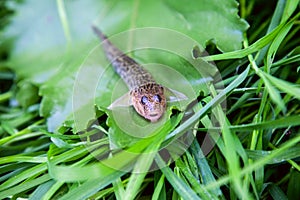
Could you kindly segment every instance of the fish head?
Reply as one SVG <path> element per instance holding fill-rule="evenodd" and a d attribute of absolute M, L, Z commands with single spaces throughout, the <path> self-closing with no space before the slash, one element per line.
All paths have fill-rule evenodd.
<path fill-rule="evenodd" d="M 159 84 L 155 83 L 150 83 L 138 87 L 132 90 L 130 93 L 133 106 L 138 113 L 146 119 L 152 121 L 150 122 L 155 122 L 159 120 L 163 115 L 166 109 L 166 98 L 164 92 L 164 87 Z"/>

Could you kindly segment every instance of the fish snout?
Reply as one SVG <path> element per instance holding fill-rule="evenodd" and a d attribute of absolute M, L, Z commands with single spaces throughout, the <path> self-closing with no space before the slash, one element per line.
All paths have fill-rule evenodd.
<path fill-rule="evenodd" d="M 155 122 L 159 119 L 160 119 L 164 112 L 164 110 L 162 106 L 158 104 L 154 104 L 156 103 L 153 104 L 148 106 L 148 110 L 147 117 L 151 122 Z"/>
<path fill-rule="evenodd" d="M 155 122 L 159 120 L 161 117 L 163 113 L 153 112 L 154 113 L 149 113 L 147 117 L 151 122 Z"/>

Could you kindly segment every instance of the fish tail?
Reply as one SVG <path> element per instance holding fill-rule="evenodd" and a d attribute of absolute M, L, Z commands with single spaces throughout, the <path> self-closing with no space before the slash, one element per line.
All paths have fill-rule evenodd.
<path fill-rule="evenodd" d="M 92 24 L 92 28 L 94 32 L 102 41 L 107 40 L 107 36 L 103 34 L 101 30 L 95 26 L 93 25 Z"/>

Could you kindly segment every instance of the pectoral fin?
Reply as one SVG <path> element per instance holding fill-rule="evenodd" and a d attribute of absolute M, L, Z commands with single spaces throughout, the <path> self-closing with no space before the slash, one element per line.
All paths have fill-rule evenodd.
<path fill-rule="evenodd" d="M 111 110 L 117 107 L 127 107 L 132 105 L 131 99 L 130 92 L 128 92 L 126 93 L 117 99 L 113 102 L 112 103 L 112 104 L 107 108 Z"/>
<path fill-rule="evenodd" d="M 169 88 L 165 88 L 165 92 L 167 99 L 168 102 L 176 102 L 186 100 L 189 98 L 184 94 L 180 92 Z"/>

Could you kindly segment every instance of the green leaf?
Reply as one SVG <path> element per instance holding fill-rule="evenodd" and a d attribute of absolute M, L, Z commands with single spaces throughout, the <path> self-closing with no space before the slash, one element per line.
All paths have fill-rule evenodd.
<path fill-rule="evenodd" d="M 18 83 L 19 87 L 19 90 L 16 97 L 18 101 L 21 105 L 22 107 L 26 108 L 38 102 L 39 98 L 38 93 L 38 88 L 34 85 L 29 82 L 24 81 L 20 81 L 22 82 Z"/>

